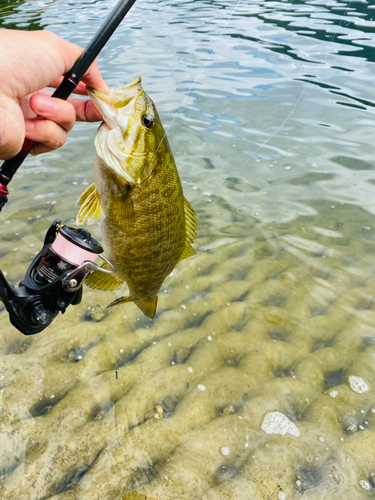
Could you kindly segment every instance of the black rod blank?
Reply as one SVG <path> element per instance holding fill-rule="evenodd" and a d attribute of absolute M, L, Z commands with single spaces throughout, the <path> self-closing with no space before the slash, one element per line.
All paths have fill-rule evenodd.
<path fill-rule="evenodd" d="M 90 66 L 107 42 L 122 20 L 128 12 L 136 0 L 121 0 L 110 14 L 98 32 L 86 48 L 79 60 L 75 64 L 68 74 L 78 83 L 82 78 Z"/>
<path fill-rule="evenodd" d="M 135 2 L 137 0 L 120 0 L 72 68 L 65 76 L 62 82 L 52 95 L 54 97 L 66 100 L 74 90 L 90 66 L 96 58 L 111 36 Z M 7 199 L 8 191 L 6 187 L 32 148 L 34 142 L 27 139 L 26 138 L 21 150 L 17 155 L 10 159 L 5 161 L 0 168 L 0 212 Z"/>

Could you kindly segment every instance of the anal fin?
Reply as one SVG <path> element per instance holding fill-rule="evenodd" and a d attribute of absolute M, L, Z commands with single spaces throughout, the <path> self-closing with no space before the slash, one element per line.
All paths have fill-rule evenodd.
<path fill-rule="evenodd" d="M 100 206 L 100 201 L 98 193 L 94 183 L 87 188 L 77 201 L 77 205 L 81 207 L 77 215 L 76 220 L 76 224 L 81 226 L 86 220 L 88 224 L 92 224 L 99 220 L 101 207 Z"/>

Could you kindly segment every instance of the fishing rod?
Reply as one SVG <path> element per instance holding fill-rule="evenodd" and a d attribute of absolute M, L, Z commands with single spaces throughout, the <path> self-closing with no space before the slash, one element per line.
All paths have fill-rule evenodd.
<path fill-rule="evenodd" d="M 0 269 L 0 299 L 6 307 L 11 323 L 21 332 L 26 335 L 39 333 L 50 325 L 59 312 L 63 314 L 68 306 L 80 304 L 82 297 L 82 284 L 91 271 L 113 274 L 115 270 L 112 264 L 101 255 L 103 248 L 85 229 L 77 229 L 64 225 L 60 220 L 56 220 L 47 231 L 42 249 L 31 263 L 24 278 L 17 288 L 9 284 Z M 67 100 L 111 36 L 136 0 L 120 0 L 99 30 L 51 97 Z M 30 151 L 34 142 L 26 138 L 20 152 L 12 158 L 4 162 L 0 168 L 0 212 L 7 201 L 9 192 L 7 186 Z M 94 262 L 99 256 L 104 262 L 100 268 Z"/>
<path fill-rule="evenodd" d="M 64 77 L 62 82 L 51 96 L 59 99 L 66 100 L 76 88 L 82 78 L 96 58 L 111 36 L 130 9 L 136 0 L 120 0 L 79 58 L 68 73 Z M 8 200 L 8 185 L 30 151 L 35 142 L 25 139 L 21 150 L 17 155 L 10 159 L 5 161 L 0 168 L 0 212 Z"/>

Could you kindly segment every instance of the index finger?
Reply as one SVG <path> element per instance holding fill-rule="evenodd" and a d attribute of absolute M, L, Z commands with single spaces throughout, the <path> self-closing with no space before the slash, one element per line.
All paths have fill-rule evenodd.
<path fill-rule="evenodd" d="M 110 90 L 106 83 L 104 81 L 99 70 L 97 60 L 95 60 L 91 65 L 88 70 L 83 77 L 82 80 L 88 86 L 108 94 Z"/>
<path fill-rule="evenodd" d="M 76 87 L 73 92 L 80 95 L 87 95 L 86 89 L 86 85 L 101 91 L 104 93 L 108 94 L 110 90 L 106 83 L 104 81 L 100 73 L 98 66 L 96 59 Z M 56 88 L 60 85 L 63 80 L 63 75 L 48 85 L 49 87 Z"/>

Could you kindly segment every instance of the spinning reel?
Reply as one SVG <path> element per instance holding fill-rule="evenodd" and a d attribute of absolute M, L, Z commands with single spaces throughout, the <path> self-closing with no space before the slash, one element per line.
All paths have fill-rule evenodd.
<path fill-rule="evenodd" d="M 101 255 L 102 247 L 84 228 L 77 229 L 64 225 L 57 219 L 47 231 L 42 249 L 31 263 L 24 278 L 17 288 L 9 284 L 0 269 L 0 299 L 4 304 L 9 314 L 11 323 L 25 335 L 36 334 L 48 327 L 59 312 L 63 313 L 70 304 L 75 305 L 80 304 L 82 297 L 82 285 L 89 272 L 96 271 L 113 274 L 115 270 L 111 263 Z M 100 267 L 94 263 L 98 256 L 106 263 L 106 268 Z"/>

